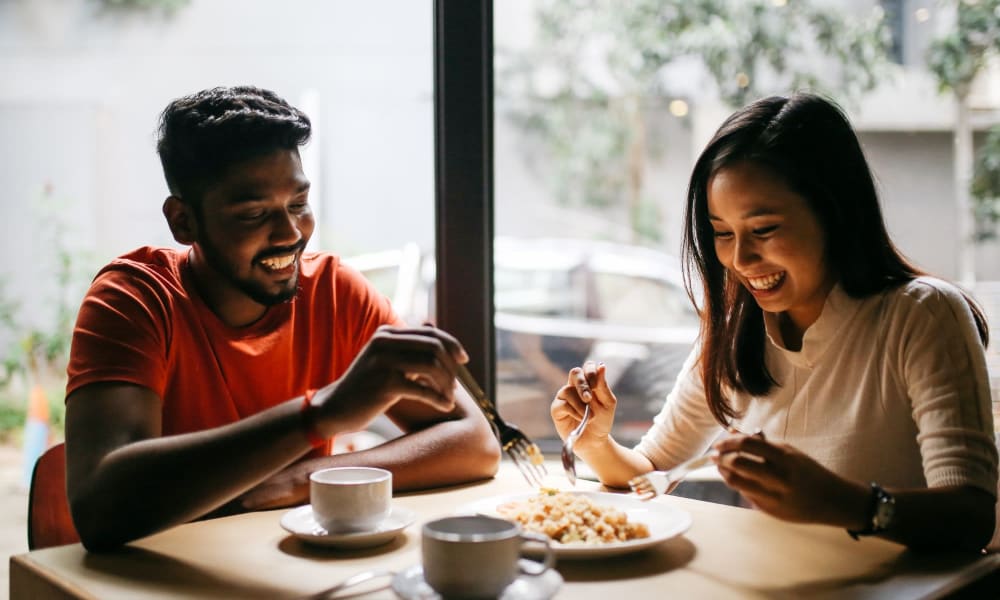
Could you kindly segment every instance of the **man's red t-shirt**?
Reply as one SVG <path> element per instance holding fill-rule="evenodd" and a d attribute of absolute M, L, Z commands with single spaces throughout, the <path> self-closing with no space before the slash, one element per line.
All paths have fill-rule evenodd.
<path fill-rule="evenodd" d="M 259 321 L 246 327 L 232 328 L 223 323 L 204 303 L 193 284 L 186 252 L 163 248 L 142 247 L 113 261 L 97 274 L 81 306 L 73 336 L 68 372 L 67 395 L 87 384 L 112 381 L 132 383 L 149 388 L 162 398 L 162 434 L 167 435 L 198 431 L 231 423 L 339 379 L 379 326 L 400 323 L 389 302 L 364 277 L 327 253 L 302 255 L 298 291 L 293 301 L 271 307 Z"/>

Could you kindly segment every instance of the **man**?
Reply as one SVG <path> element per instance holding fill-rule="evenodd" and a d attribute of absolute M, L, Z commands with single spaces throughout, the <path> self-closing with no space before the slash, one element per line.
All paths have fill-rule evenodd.
<path fill-rule="evenodd" d="M 470 397 L 455 390 L 455 365 L 468 359 L 456 339 L 431 327 L 405 328 L 387 301 L 358 274 L 329 254 L 302 252 L 315 227 L 298 150 L 312 130 L 307 116 L 271 92 L 251 87 L 215 88 L 173 101 L 161 116 L 158 149 L 170 193 L 162 209 L 175 240 L 186 250 L 144 247 L 118 258 L 98 273 L 81 307 L 73 337 L 66 402 L 67 487 L 74 523 L 86 548 L 100 551 L 205 515 L 285 506 L 308 502 L 308 473 L 325 466 L 369 465 L 392 470 L 396 489 L 428 487 L 491 477 L 497 469 L 500 447 Z M 362 429 L 384 412 L 406 435 L 366 451 L 330 456 L 331 437 Z"/>

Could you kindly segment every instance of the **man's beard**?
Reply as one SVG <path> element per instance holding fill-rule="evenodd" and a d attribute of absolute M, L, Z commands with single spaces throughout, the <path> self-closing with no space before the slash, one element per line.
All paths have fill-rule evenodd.
<path fill-rule="evenodd" d="M 205 236 L 198 241 L 204 257 L 207 263 L 230 284 L 259 304 L 266 306 L 271 306 L 288 302 L 294 299 L 298 291 L 299 275 L 296 271 L 292 285 L 276 293 L 269 292 L 260 284 L 252 280 L 240 278 L 233 267 L 226 262 L 221 253 L 209 238 Z M 261 256 L 254 260 L 267 257 Z M 296 251 L 301 250 L 300 246 Z"/>

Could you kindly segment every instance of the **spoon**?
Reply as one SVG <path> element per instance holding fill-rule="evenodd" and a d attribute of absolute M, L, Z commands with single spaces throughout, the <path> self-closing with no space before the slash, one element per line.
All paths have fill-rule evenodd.
<path fill-rule="evenodd" d="M 325 600 L 332 599 L 334 595 L 343 590 L 366 582 L 376 578 L 396 575 L 393 571 L 385 570 L 369 570 L 352 576 L 336 585 L 304 598 L 303 600 Z"/>

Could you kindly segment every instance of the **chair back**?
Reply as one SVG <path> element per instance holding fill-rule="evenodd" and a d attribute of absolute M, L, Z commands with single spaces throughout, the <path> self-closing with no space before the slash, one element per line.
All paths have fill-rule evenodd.
<path fill-rule="evenodd" d="M 32 550 L 80 542 L 80 540 L 71 517 L 66 487 L 66 466 L 65 443 L 60 443 L 46 450 L 35 464 L 32 474 L 29 492 L 28 507 L 28 548 Z"/>

